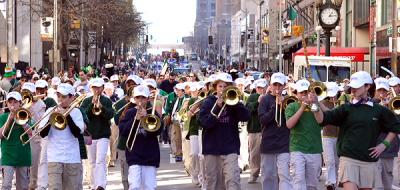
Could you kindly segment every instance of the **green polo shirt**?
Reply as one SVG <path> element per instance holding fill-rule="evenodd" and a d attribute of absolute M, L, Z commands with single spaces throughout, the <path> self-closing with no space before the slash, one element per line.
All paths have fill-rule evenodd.
<path fill-rule="evenodd" d="M 24 133 L 24 129 L 19 125 L 15 124 L 13 129 L 11 133 L 9 140 L 1 139 L 1 165 L 7 166 L 22 167 L 27 167 L 31 166 L 31 153 L 30 144 L 23 145 L 19 137 Z M 1 129 L 6 122 L 9 114 L 9 112 L 0 115 L 0 127 Z M 25 135 L 23 140 L 27 140 L 29 137 Z"/>
<path fill-rule="evenodd" d="M 313 154 L 322 153 L 322 148 L 321 127 L 315 119 L 313 112 L 304 112 L 294 127 L 290 131 L 290 137 L 289 152 L 299 152 L 307 154 Z M 288 105 L 285 111 L 286 121 L 290 119 L 300 108 L 300 103 L 295 102 Z"/>
<path fill-rule="evenodd" d="M 324 113 L 324 119 L 322 125 L 330 124 L 339 126 L 339 132 L 337 146 L 337 151 L 339 156 L 345 156 L 350 158 L 367 162 L 374 162 L 378 161 L 378 158 L 373 158 L 368 155 L 372 152 L 369 149 L 382 142 L 378 142 L 378 137 L 381 132 L 389 132 L 400 133 L 400 124 L 393 112 L 386 108 L 374 102 L 372 106 L 365 104 L 360 105 L 344 104 L 334 109 Z"/>

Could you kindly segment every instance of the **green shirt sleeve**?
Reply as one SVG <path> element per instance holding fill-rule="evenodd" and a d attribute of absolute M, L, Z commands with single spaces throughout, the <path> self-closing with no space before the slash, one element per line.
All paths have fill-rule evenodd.
<path fill-rule="evenodd" d="M 113 118 L 114 114 L 114 109 L 112 107 L 112 102 L 109 98 L 102 96 L 101 95 L 100 101 L 102 105 L 102 110 L 101 115 L 108 120 L 111 120 L 109 119 Z"/>
<path fill-rule="evenodd" d="M 400 132 L 400 123 L 399 121 L 393 112 L 387 108 L 382 106 L 383 107 L 381 115 L 382 119 L 381 123 L 384 123 L 383 127 L 384 129 L 384 131 L 393 132 L 399 134 Z"/>
<path fill-rule="evenodd" d="M 258 103 L 258 98 L 260 95 L 256 93 L 251 95 L 250 95 L 248 99 L 247 98 L 246 106 L 251 113 L 257 112 L 258 111 L 259 101 Z"/>
<path fill-rule="evenodd" d="M 290 119 L 297 111 L 299 106 L 299 103 L 295 102 L 291 103 L 290 103 L 285 110 L 285 116 L 286 120 Z"/>
<path fill-rule="evenodd" d="M 324 126 L 330 124 L 330 125 L 341 126 L 343 125 L 341 125 L 346 117 L 347 114 L 346 111 L 349 105 L 347 104 L 343 104 L 336 108 L 328 111 L 324 112 L 324 115 L 323 122 L 319 125 Z"/>

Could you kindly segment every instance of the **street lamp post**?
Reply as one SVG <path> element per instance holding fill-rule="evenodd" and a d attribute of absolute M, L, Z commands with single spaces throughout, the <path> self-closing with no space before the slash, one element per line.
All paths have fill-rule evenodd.
<path fill-rule="evenodd" d="M 258 67 L 259 69 L 263 68 L 262 65 L 262 48 L 263 50 L 262 45 L 262 5 L 263 5 L 265 1 L 263 0 L 261 0 L 259 4 L 259 36 L 258 34 L 259 38 L 259 62 Z"/>

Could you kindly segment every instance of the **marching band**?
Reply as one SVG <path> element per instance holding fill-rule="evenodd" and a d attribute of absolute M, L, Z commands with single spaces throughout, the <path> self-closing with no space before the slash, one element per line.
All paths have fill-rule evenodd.
<path fill-rule="evenodd" d="M 238 77 L 237 71 L 212 73 L 204 77 L 200 73 L 178 74 L 174 72 L 155 74 L 151 71 L 141 70 L 136 73 L 130 72 L 94 77 L 81 70 L 77 78 L 42 75 L 23 76 L 14 86 L 2 85 L 5 98 L 0 118 L 2 189 L 10 190 L 15 182 L 17 189 L 55 189 L 76 190 L 83 189 L 85 181 L 91 190 L 107 189 L 107 175 L 108 167 L 120 166 L 121 182 L 125 190 L 157 189 L 157 170 L 160 166 L 160 144 L 170 144 L 170 163 L 183 162 L 183 168 L 191 178 L 193 186 L 206 190 L 241 190 L 240 175 L 245 169 L 250 168 L 249 184 L 260 182 L 262 190 L 319 190 L 322 167 L 326 167 L 324 189 L 333 190 L 341 187 L 346 190 L 361 189 L 391 189 L 393 181 L 393 166 L 399 151 L 400 115 L 400 79 L 394 75 L 391 79 L 379 78 L 374 79 L 366 72 L 360 71 L 355 73 L 348 79 L 339 82 L 323 82 L 305 78 L 294 81 L 293 77 L 277 72 L 267 72 L 263 78 L 254 80 L 252 76 Z M 5 81 L 14 77 L 12 68 L 6 68 Z"/>

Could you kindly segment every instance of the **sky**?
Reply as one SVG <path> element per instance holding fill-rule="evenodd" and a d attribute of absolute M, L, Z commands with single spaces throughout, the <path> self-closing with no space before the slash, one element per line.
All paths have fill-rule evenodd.
<path fill-rule="evenodd" d="M 142 19 L 148 24 L 149 38 L 151 44 L 182 44 L 182 37 L 192 35 L 196 12 L 196 0 L 133 0 L 134 5 L 138 12 L 142 13 Z M 151 35 L 153 39 L 151 41 L 150 36 Z"/>

